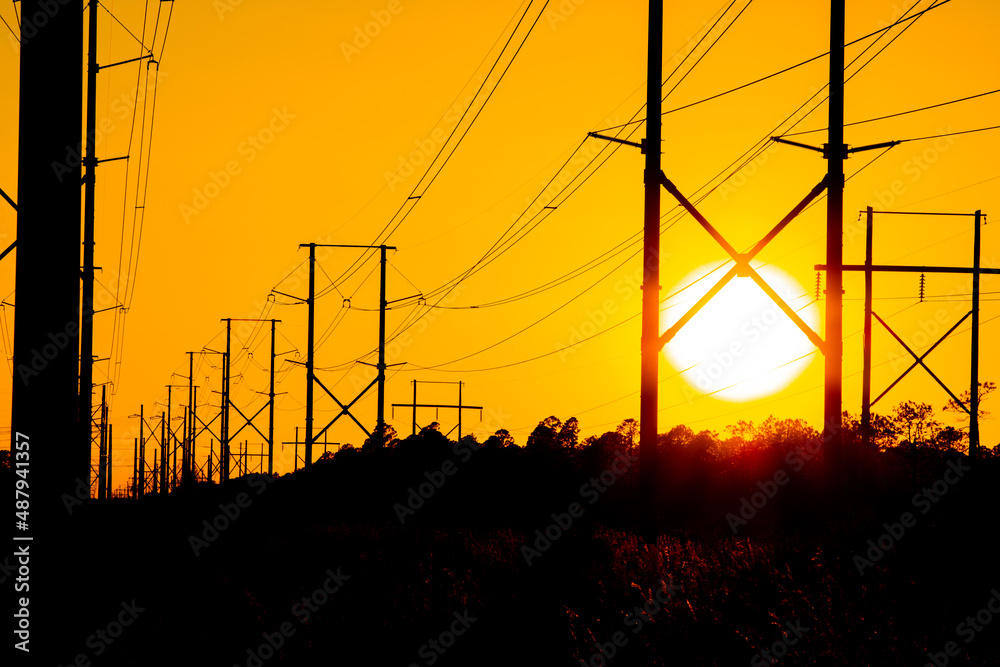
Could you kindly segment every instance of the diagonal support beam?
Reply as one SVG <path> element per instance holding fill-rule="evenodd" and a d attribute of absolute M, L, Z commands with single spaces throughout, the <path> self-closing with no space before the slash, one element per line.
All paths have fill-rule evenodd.
<path fill-rule="evenodd" d="M 737 263 L 738 267 L 744 267 L 749 268 L 749 259 L 746 259 L 732 246 L 728 242 L 677 188 L 661 171 L 661 182 L 663 186 L 708 232 L 726 251 Z"/>
<path fill-rule="evenodd" d="M 872 314 L 882 325 L 916 361 L 948 394 L 955 402 L 969 412 L 965 405 L 933 372 L 924 362 L 923 359 L 930 351 L 922 356 L 918 356 L 891 328 L 880 316 L 873 312 Z M 972 314 L 970 312 L 957 323 L 943 336 L 941 340 L 953 331 L 967 317 Z M 878 397 L 876 401 L 884 395 L 888 390 Z M 939 340 L 935 347 L 941 341 Z"/>
<path fill-rule="evenodd" d="M 660 336 L 659 343 L 660 348 L 669 343 L 684 325 L 699 311 L 727 284 L 738 275 L 738 267 L 732 267 L 720 280 L 673 325 L 665 332 Z"/>
<path fill-rule="evenodd" d="M 827 188 L 825 178 L 811 190 L 799 204 L 746 253 L 739 253 L 708 221 L 661 171 L 661 184 L 695 218 L 735 261 L 736 265 L 677 322 L 660 337 L 659 342 L 661 347 L 671 340 L 681 328 L 735 276 L 751 277 L 772 300 L 800 329 L 819 350 L 825 354 L 827 347 L 822 338 L 807 325 L 798 315 L 766 282 L 755 269 L 750 266 L 750 261 L 817 197 Z"/>
<path fill-rule="evenodd" d="M 964 316 L 935 342 L 919 359 L 912 364 L 877 397 L 869 404 L 869 408 L 873 406 L 882 398 L 911 371 L 919 365 L 919 361 L 925 358 L 959 326 L 972 314 L 971 311 Z M 873 311 L 873 315 L 877 316 Z M 880 323 L 883 320 L 879 319 Z"/>
<path fill-rule="evenodd" d="M 324 428 L 314 435 L 314 439 L 326 432 L 340 417 L 346 415 L 350 417 L 367 436 L 371 437 L 371 434 L 350 411 L 350 408 L 370 389 L 377 383 L 379 378 L 377 377 L 368 384 L 350 403 L 345 406 L 319 379 L 314 377 L 314 381 L 337 403 L 341 410 Z"/>
<path fill-rule="evenodd" d="M 209 428 L 219 417 L 221 413 L 216 413 L 208 423 L 204 422 L 196 413 L 195 417 L 196 421 L 203 425 L 201 429 L 195 432 L 194 437 L 196 438 L 203 433 L 207 431 L 217 439 L 221 440 L 218 435 Z"/>
<path fill-rule="evenodd" d="M 262 413 L 265 408 L 269 407 L 270 402 L 266 402 L 253 416 L 254 417 L 247 418 L 243 412 L 234 404 L 232 406 L 246 422 L 235 432 L 229 436 L 230 440 L 234 438 L 248 425 L 252 427 L 265 441 L 269 440 L 253 422 L 254 419 Z"/>
<path fill-rule="evenodd" d="M 822 353 L 826 354 L 827 350 L 827 346 L 820 336 L 816 333 L 798 316 L 797 312 L 788 305 L 767 283 L 755 270 L 751 269 L 750 276 L 758 285 L 774 302 L 800 329 L 809 339 Z"/>
<path fill-rule="evenodd" d="M 768 244 L 793 220 L 797 217 L 821 194 L 827 189 L 825 176 L 806 196 L 802 201 L 798 204 L 766 235 L 747 253 L 748 259 L 752 259 Z"/>

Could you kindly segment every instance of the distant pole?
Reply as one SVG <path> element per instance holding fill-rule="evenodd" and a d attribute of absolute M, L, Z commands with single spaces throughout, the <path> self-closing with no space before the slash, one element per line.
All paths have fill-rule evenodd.
<path fill-rule="evenodd" d="M 173 488 L 176 480 L 176 449 L 174 446 L 173 440 L 171 407 L 172 401 L 172 386 L 168 386 L 168 399 L 166 416 L 167 434 L 167 452 L 172 454 L 172 465 L 168 479 L 171 488 Z"/>
<path fill-rule="evenodd" d="M 866 212 L 866 241 L 864 323 L 863 340 L 862 412 L 861 427 L 864 446 L 867 451 L 871 447 L 871 376 L 872 354 L 872 337 L 873 261 L 873 208 L 868 206 Z"/>
<path fill-rule="evenodd" d="M 828 195 L 826 253 L 827 277 L 826 302 L 826 343 L 824 409 L 824 429 L 825 441 L 836 461 L 841 453 L 842 372 L 843 238 L 844 160 L 845 156 L 844 131 L 844 64 L 845 0 L 831 0 L 829 90 L 829 132 L 825 155 L 828 161 L 827 190 Z"/>
<path fill-rule="evenodd" d="M 186 436 L 185 438 L 186 446 L 183 453 L 182 476 L 182 482 L 186 484 L 191 482 L 190 478 L 192 473 L 193 453 L 193 441 L 195 429 L 194 411 L 195 397 L 193 378 L 193 358 L 194 352 L 188 352 L 189 357 L 188 410 L 186 415 L 185 426 Z"/>
<path fill-rule="evenodd" d="M 97 499 L 102 500 L 106 499 L 107 471 L 107 462 L 108 464 L 107 449 L 106 414 L 105 406 L 106 396 L 106 385 L 102 385 L 102 396 L 100 410 L 99 449 Z"/>
<path fill-rule="evenodd" d="M 980 288 L 982 211 L 977 209 L 975 216 L 972 299 L 973 300 L 971 331 L 972 338 L 971 347 L 970 410 L 969 455 L 975 463 L 979 457 L 979 391 L 980 313 Z"/>
<path fill-rule="evenodd" d="M 139 462 L 140 484 L 138 492 L 138 497 L 143 497 L 145 490 L 146 469 L 145 462 L 145 432 L 146 424 L 144 420 L 144 406 L 140 404 L 140 423 L 139 446 Z"/>
<path fill-rule="evenodd" d="M 275 345 L 276 341 L 276 328 L 277 320 L 271 319 L 271 353 L 270 376 L 269 401 L 269 418 L 268 441 L 268 475 L 273 475 L 274 422 L 275 396 L 275 373 L 276 351 Z"/>
<path fill-rule="evenodd" d="M 161 427 L 160 450 L 160 493 L 165 495 L 168 491 L 168 461 L 167 438 L 167 428 L 166 413 L 161 411 Z"/>
<path fill-rule="evenodd" d="M 413 413 L 413 417 L 412 434 L 416 436 L 417 428 L 416 410 L 417 398 L 417 381 L 413 379 L 413 402 L 414 406 Z"/>
<path fill-rule="evenodd" d="M 231 319 L 226 318 L 226 352 L 224 356 L 224 369 L 223 374 L 224 378 L 222 408 L 221 440 L 220 445 L 220 484 L 229 480 L 229 461 L 230 453 L 229 430 L 230 399 L 231 379 Z"/>
<path fill-rule="evenodd" d="M 139 447 L 138 442 L 137 436 L 134 440 L 133 449 L 133 463 L 132 498 L 138 498 L 138 485 L 139 481 L 138 454 Z"/>
<path fill-rule="evenodd" d="M 640 407 L 640 493 L 642 508 L 652 520 L 655 516 L 658 414 L 658 360 L 660 352 L 659 312 L 660 294 L 660 198 L 661 176 L 661 117 L 663 0 L 650 0 L 649 7 L 647 77 L 647 112 L 644 177 L 644 227 Z"/>
<path fill-rule="evenodd" d="M 306 393 L 306 412 L 305 467 L 311 466 L 312 458 L 313 432 L 313 396 L 314 374 L 314 339 L 315 317 L 315 257 L 316 243 L 309 243 L 309 290 L 307 302 L 308 306 L 307 347 L 306 380 L 307 384 Z M 298 458 L 296 444 L 296 467 Z M 298 435 L 295 441 L 298 442 Z"/>
<path fill-rule="evenodd" d="M 463 382 L 459 380 L 458 385 L 458 442 L 461 442 L 462 438 L 462 390 Z"/>
<path fill-rule="evenodd" d="M 97 74 L 98 70 L 97 59 L 98 36 L 97 23 L 97 0 L 88 0 L 88 51 L 86 113 L 86 155 L 83 161 L 85 166 L 84 183 L 84 205 L 80 345 L 79 426 L 81 451 L 86 452 L 87 474 L 86 480 L 89 486 L 90 453 L 92 448 L 93 372 L 93 330 L 94 302 L 95 188 L 97 160 L 95 153 Z M 104 492 L 99 490 L 99 498 Z"/>
<path fill-rule="evenodd" d="M 193 392 L 193 401 L 191 407 L 191 424 L 190 449 L 190 460 L 189 465 L 191 474 L 195 481 L 197 481 L 197 475 L 195 474 L 196 466 L 196 442 L 197 430 L 196 426 L 197 414 L 197 386 L 195 386 Z"/>
<path fill-rule="evenodd" d="M 386 369 L 385 354 L 386 309 L 388 305 L 386 298 L 386 282 L 387 246 L 383 245 L 380 248 L 380 303 L 378 365 L 377 422 L 376 433 L 379 446 L 385 446 L 385 422 L 384 418 Z"/>
<path fill-rule="evenodd" d="M 107 485 L 106 498 L 113 498 L 113 424 L 107 423 Z M 105 404 L 105 420 L 107 421 L 108 409 Z"/>

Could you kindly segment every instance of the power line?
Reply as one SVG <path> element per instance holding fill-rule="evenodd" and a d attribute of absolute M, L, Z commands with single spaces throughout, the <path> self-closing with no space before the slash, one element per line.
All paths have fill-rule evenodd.
<path fill-rule="evenodd" d="M 905 142 L 917 141 L 931 139 L 967 134 L 993 130 L 1000 129 L 1000 126 L 991 126 L 987 127 L 939 134 L 898 140 L 900 143 Z"/>
<path fill-rule="evenodd" d="M 371 246 L 376 246 L 385 243 L 405 220 L 436 179 L 467 135 L 496 90 L 527 40 L 548 4 L 549 0 L 546 0 L 541 10 L 524 36 L 497 82 L 488 93 L 481 106 L 461 135 L 435 174 L 428 182 L 421 193 L 417 194 L 421 185 L 445 151 L 488 82 L 490 77 L 501 61 L 534 2 L 528 4 L 480 86 L 469 105 L 463 112 L 456 124 L 412 190 L 410 194 L 377 235 Z M 349 279 L 357 269 L 354 267 L 360 262 L 366 261 L 372 251 L 364 251 L 360 258 L 351 264 L 337 279 L 337 283 Z M 393 222 L 402 212 L 402 216 L 393 227 Z"/>
<path fill-rule="evenodd" d="M 1000 88 L 986 92 L 919 108 L 854 122 L 848 123 L 843 126 L 846 127 L 869 123 L 933 109 L 994 94 L 1000 92 Z M 829 128 L 820 128 L 816 129 L 784 134 L 784 137 L 801 135 L 825 131 Z"/>
<path fill-rule="evenodd" d="M 0 15 L 0 18 L 7 27 L 16 41 L 20 42 L 19 36 L 13 29 L 2 15 Z"/>
<path fill-rule="evenodd" d="M 131 36 L 148 52 L 150 56 L 154 55 L 152 51 L 148 48 L 145 45 L 127 26 L 118 19 L 110 9 L 98 0 L 97 4 L 101 7 Z"/>
<path fill-rule="evenodd" d="M 670 114 L 708 102 L 757 84 L 798 68 L 829 55 L 829 51 L 823 53 L 795 64 L 773 73 L 725 91 L 679 107 L 664 111 L 662 115 Z M 941 1 L 912 16 L 902 18 L 888 26 L 863 36 L 845 44 L 845 47 L 853 45 L 885 32 L 902 23 L 912 21 L 924 14 L 947 3 L 952 0 L 941 0 Z M 624 124 L 610 127 L 598 132 L 625 127 L 632 124 L 643 122 L 647 119 L 631 120 Z"/>

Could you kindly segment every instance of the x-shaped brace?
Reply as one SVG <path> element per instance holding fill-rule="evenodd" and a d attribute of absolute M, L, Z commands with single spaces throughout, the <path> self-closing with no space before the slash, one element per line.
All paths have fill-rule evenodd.
<path fill-rule="evenodd" d="M 918 356 L 889 326 L 883 319 L 873 312 L 871 313 L 915 360 L 905 371 L 876 398 L 869 404 L 873 406 L 897 384 L 912 370 L 918 365 L 922 366 L 933 379 L 944 389 L 957 405 L 971 415 L 970 408 L 952 392 L 930 369 L 924 362 L 924 359 L 968 318 L 972 315 L 971 311 L 967 313 L 946 332 L 922 355 Z"/>
<path fill-rule="evenodd" d="M 317 378 L 314 376 L 316 382 L 337 404 L 342 409 L 326 426 L 313 436 L 313 442 L 324 433 L 341 417 L 345 415 L 349 417 L 364 431 L 367 436 L 371 437 L 371 434 L 350 411 L 351 407 L 374 385 L 379 381 L 377 377 L 373 380 L 349 403 L 345 405 Z"/>
<path fill-rule="evenodd" d="M 819 195 L 827 188 L 825 178 L 769 232 L 746 253 L 739 253 L 708 221 L 661 171 L 660 180 L 663 186 L 706 230 L 726 251 L 736 264 L 695 304 L 672 326 L 659 337 L 659 344 L 661 348 L 671 340 L 685 324 L 719 292 L 727 284 L 737 276 L 750 277 L 801 330 L 821 352 L 826 353 L 826 345 L 820 336 L 810 328 L 786 302 L 776 293 L 750 264 L 751 260 Z"/>

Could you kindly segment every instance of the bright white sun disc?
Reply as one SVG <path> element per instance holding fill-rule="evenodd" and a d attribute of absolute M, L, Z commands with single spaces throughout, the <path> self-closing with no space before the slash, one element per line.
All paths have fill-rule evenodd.
<path fill-rule="evenodd" d="M 664 349 L 667 360 L 694 389 L 727 401 L 745 401 L 776 393 L 790 384 L 815 357 L 815 347 L 805 334 L 751 277 L 737 277 L 732 280 L 686 323 Z M 695 284 L 664 303 L 663 328 L 669 327 L 694 305 L 726 273 L 727 266 L 708 274 L 717 267 L 708 264 L 691 273 L 668 293 L 673 294 L 687 285 Z M 790 275 L 771 265 L 756 268 L 759 274 L 811 329 L 818 330 L 819 309 L 811 294 Z"/>

